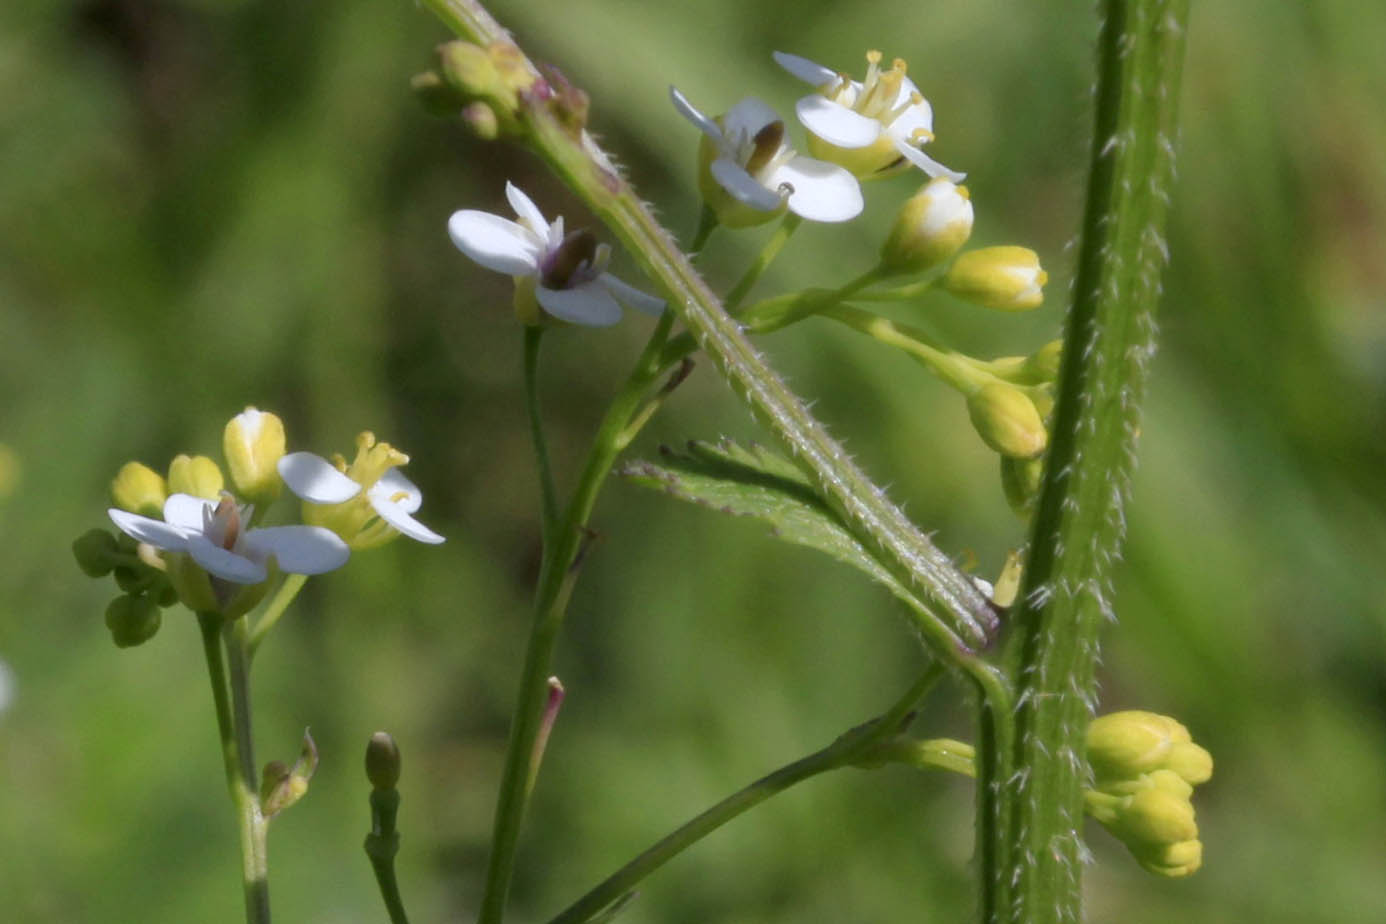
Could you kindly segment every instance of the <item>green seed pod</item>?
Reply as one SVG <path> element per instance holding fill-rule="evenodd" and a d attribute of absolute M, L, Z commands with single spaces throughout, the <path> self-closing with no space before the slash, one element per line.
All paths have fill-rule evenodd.
<path fill-rule="evenodd" d="M 161 615 L 157 604 L 146 596 L 127 596 L 116 597 L 108 606 L 105 615 L 105 622 L 117 647 L 124 648 L 138 646 L 153 637 L 161 626 Z"/>

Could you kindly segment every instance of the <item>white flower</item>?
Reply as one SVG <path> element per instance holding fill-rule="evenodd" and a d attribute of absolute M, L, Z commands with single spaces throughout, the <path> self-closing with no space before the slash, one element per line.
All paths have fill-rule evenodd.
<path fill-rule="evenodd" d="M 822 147 L 811 144 L 814 153 L 849 167 L 859 177 L 893 166 L 901 156 L 933 178 L 942 176 L 959 183 L 966 175 L 950 170 L 924 154 L 919 148 L 933 138 L 931 106 L 906 75 L 905 63 L 897 58 L 888 71 L 880 70 L 881 52 L 873 51 L 867 53 L 868 69 L 864 82 L 858 82 L 807 59 L 776 51 L 773 58 L 790 74 L 818 88 L 818 92 L 799 99 L 795 113 L 814 138 L 822 142 Z"/>
<path fill-rule="evenodd" d="M 407 463 L 408 457 L 386 443 L 376 443 L 373 433 L 365 432 L 357 438 L 358 454 L 349 467 L 343 458 L 338 466 L 311 452 L 296 452 L 285 455 L 278 463 L 278 472 L 291 491 L 305 501 L 305 518 L 327 527 L 358 549 L 378 545 L 400 534 L 428 544 L 443 543 L 445 539 L 411 516 L 421 507 L 422 491 L 394 467 Z"/>
<path fill-rule="evenodd" d="M 859 185 L 851 174 L 840 167 L 796 153 L 784 140 L 784 123 L 769 105 L 751 96 L 740 101 L 719 119 L 709 118 L 693 106 L 676 88 L 670 87 L 671 98 L 678 111 L 701 130 L 704 136 L 701 155 L 700 186 L 705 199 L 718 213 L 724 224 L 740 227 L 769 219 L 785 207 L 803 219 L 822 222 L 843 222 L 858 216 L 864 206 Z M 718 208 L 717 193 L 722 191 L 744 210 L 742 214 Z"/>
<path fill-rule="evenodd" d="M 224 491 L 218 501 L 174 493 L 164 503 L 162 521 L 113 508 L 107 514 L 123 532 L 146 544 L 171 552 L 185 553 L 208 574 L 234 584 L 254 585 L 268 580 L 267 560 L 273 556 L 280 571 L 306 575 L 326 573 L 343 565 L 350 555 L 347 545 L 331 531 L 319 527 L 298 525 L 243 530 L 243 524 L 249 521 L 253 507 L 237 505 L 231 495 Z"/>
<path fill-rule="evenodd" d="M 477 209 L 455 211 L 447 222 L 450 239 L 467 257 L 489 269 L 516 277 L 517 285 L 533 286 L 538 303 L 547 313 L 566 321 L 589 326 L 608 326 L 619 322 L 622 304 L 656 315 L 666 307 L 664 301 L 639 291 L 604 271 L 611 253 L 608 245 L 597 245 L 590 232 L 580 231 L 565 235 L 562 216 L 550 224 L 530 198 L 510 182 L 506 184 L 506 194 L 519 219 L 518 223 Z"/>

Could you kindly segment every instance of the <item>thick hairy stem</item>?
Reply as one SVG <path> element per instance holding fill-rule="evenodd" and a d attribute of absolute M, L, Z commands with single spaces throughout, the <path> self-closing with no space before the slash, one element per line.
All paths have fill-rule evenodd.
<path fill-rule="evenodd" d="M 1095 703 L 1094 675 L 1101 625 L 1112 617 L 1112 571 L 1119 557 L 1145 381 L 1154 347 L 1154 311 L 1167 254 L 1162 234 L 1173 166 L 1178 91 L 1188 0 L 1106 0 L 1099 44 L 1096 125 L 1073 306 L 1068 318 L 1051 445 L 1013 637 L 1007 641 L 1006 666 L 1018 689 L 1013 717 L 984 716 L 994 731 L 979 790 L 991 799 L 979 816 L 979 837 L 989 842 L 982 907 L 985 920 L 1030 924 L 1080 921 L 1082 793 L 1087 772 L 1082 741 Z"/>

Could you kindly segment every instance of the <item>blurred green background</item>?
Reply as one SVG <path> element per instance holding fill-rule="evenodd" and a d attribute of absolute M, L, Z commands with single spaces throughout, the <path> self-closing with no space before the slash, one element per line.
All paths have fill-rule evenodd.
<path fill-rule="evenodd" d="M 410 3 L 241 0 L 12 0 L 0 7 L 0 443 L 5 444 L 0 650 L 15 685 L 0 722 L 0 903 L 11 922 L 184 922 L 240 919 L 237 853 L 194 620 L 174 609 L 149 645 L 117 652 L 100 618 L 114 587 L 79 574 L 67 543 L 104 520 L 108 479 L 129 458 L 162 467 L 176 451 L 218 453 L 223 422 L 250 403 L 284 416 L 293 449 L 344 450 L 363 427 L 406 450 L 426 500 L 420 517 L 450 538 L 440 549 L 400 541 L 312 584 L 256 665 L 260 758 L 291 757 L 307 724 L 324 752 L 310 797 L 274 823 L 271 890 L 282 921 L 383 921 L 360 843 L 368 822 L 360 754 L 371 731 L 390 728 L 404 751 L 401 878 L 416 921 L 469 920 L 477 904 L 496 783 L 537 561 L 536 499 L 519 386 L 520 334 L 508 309 L 509 282 L 467 263 L 446 240 L 445 218 L 461 206 L 504 211 L 503 182 L 517 180 L 549 213 L 582 214 L 530 155 L 425 116 L 407 90 L 444 30 Z M 1218 759 L 1216 777 L 1197 796 L 1206 868 L 1181 883 L 1147 877 L 1104 831 L 1089 829 L 1091 921 L 1378 922 L 1386 915 L 1386 598 L 1374 584 L 1386 559 L 1386 172 L 1385 6 L 1375 3 L 1194 2 L 1169 274 L 1117 610 L 1104 650 L 1103 709 L 1146 707 L 1180 716 Z M 600 536 L 573 601 L 557 668 L 569 691 L 527 826 L 513 902 L 516 921 L 542 920 L 694 811 L 883 708 L 908 682 L 922 657 L 887 594 L 758 528 L 611 483 L 594 518 Z M 1028 351 L 1056 334 L 1070 275 L 1087 142 L 1093 21 L 1089 4 L 572 1 L 497 6 L 521 41 L 593 94 L 593 125 L 676 232 L 694 224 L 693 131 L 666 102 L 670 82 L 714 112 L 753 92 L 787 111 L 803 88 L 769 60 L 781 48 L 856 72 L 867 47 L 906 57 L 937 118 L 933 156 L 969 173 L 979 242 L 1034 246 L 1052 273 L 1047 307 L 1018 318 L 935 300 L 915 308 L 964 346 L 989 354 Z M 973 905 L 970 783 L 896 768 L 818 778 L 716 834 L 650 879 L 623 920 L 638 922 L 961 921 Z M 1022 535 L 959 400 L 906 358 L 812 322 L 765 341 L 770 355 L 864 464 L 951 553 L 976 556 L 988 574 Z M 570 329 L 550 336 L 543 380 L 557 469 L 569 484 L 586 437 L 650 324 L 637 316 L 612 331 Z M 763 285 L 835 284 L 867 267 L 910 177 L 869 187 L 867 216 L 848 227 L 805 227 Z M 763 436 L 704 365 L 638 441 L 637 455 L 690 437 Z M 715 240 L 707 274 L 726 286 L 763 232 Z M 951 689 L 919 720 L 924 733 L 968 735 L 968 710 Z"/>

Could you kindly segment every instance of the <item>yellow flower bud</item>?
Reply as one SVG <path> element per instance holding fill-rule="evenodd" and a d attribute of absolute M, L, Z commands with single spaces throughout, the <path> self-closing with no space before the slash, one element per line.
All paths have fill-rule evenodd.
<path fill-rule="evenodd" d="M 111 484 L 111 492 L 114 504 L 119 509 L 146 516 L 161 518 L 163 506 L 168 494 L 168 489 L 163 477 L 142 463 L 131 461 L 122 466 Z"/>
<path fill-rule="evenodd" d="M 1206 750 L 1193 743 L 1187 729 L 1173 718 L 1146 711 L 1122 711 L 1099 717 L 1090 724 L 1087 736 L 1088 758 L 1099 786 L 1110 789 L 1109 782 L 1130 781 L 1149 773 L 1158 785 L 1164 780 L 1163 773 L 1172 773 L 1187 784 L 1203 783 L 1212 776 L 1212 757 Z"/>
<path fill-rule="evenodd" d="M 968 396 L 967 407 L 974 427 L 987 445 L 1003 455 L 1023 459 L 1035 458 L 1043 452 L 1047 444 L 1047 432 L 1034 402 L 1020 389 L 1001 383 L 991 383 L 981 387 Z"/>
<path fill-rule="evenodd" d="M 882 266 L 891 273 L 902 274 L 921 272 L 949 259 L 959 251 L 969 238 L 973 225 L 973 209 L 966 187 L 958 186 L 947 178 L 939 177 L 926 184 L 901 207 L 891 231 L 882 249 Z"/>
<path fill-rule="evenodd" d="M 212 500 L 217 499 L 224 488 L 224 480 L 221 470 L 213 460 L 205 456 L 190 456 L 186 454 L 180 454 L 174 458 L 170 464 L 167 482 L 169 493 L 181 493 Z"/>
<path fill-rule="evenodd" d="M 1202 844 L 1197 838 L 1172 844 L 1136 857 L 1144 868 L 1153 873 L 1171 878 L 1183 878 L 1200 869 L 1202 856 Z"/>
<path fill-rule="evenodd" d="M 1063 341 L 1055 339 L 1046 344 L 1026 358 L 1024 368 L 1034 384 L 1057 381 L 1062 355 Z"/>
<path fill-rule="evenodd" d="M 1193 806 L 1188 797 L 1181 797 L 1162 788 L 1152 787 L 1138 791 L 1132 796 L 1129 803 L 1119 815 L 1115 827 L 1116 832 L 1124 841 L 1138 845 L 1164 846 L 1196 839 L 1198 834 Z"/>
<path fill-rule="evenodd" d="M 1038 255 L 1031 249 L 1015 246 L 995 246 L 967 252 L 957 258 L 943 279 L 943 287 L 956 296 L 984 307 L 1004 310 L 1019 311 L 1038 307 L 1043 301 L 1042 288 L 1049 278 L 1040 265 Z"/>
<path fill-rule="evenodd" d="M 286 439 L 282 421 L 277 415 L 248 406 L 245 411 L 230 420 L 224 431 L 223 451 L 233 483 L 239 494 L 253 501 L 269 502 L 278 497 L 283 485 L 276 466 L 285 451 Z"/>

